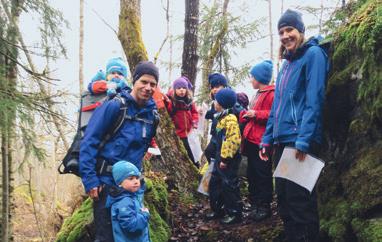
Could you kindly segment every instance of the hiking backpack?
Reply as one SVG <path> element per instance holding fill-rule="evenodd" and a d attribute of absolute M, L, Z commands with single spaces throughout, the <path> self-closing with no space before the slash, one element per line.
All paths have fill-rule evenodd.
<path fill-rule="evenodd" d="M 102 94 L 94 95 L 87 91 L 85 91 L 81 96 L 80 103 L 80 107 L 78 121 L 77 131 L 72 143 L 65 156 L 58 168 L 58 172 L 61 174 L 73 174 L 80 177 L 79 164 L 80 144 L 85 132 L 86 128 L 93 113 L 96 108 L 101 105 L 105 101 L 110 99 L 106 94 Z M 98 148 L 100 151 L 104 146 L 110 139 L 119 129 L 122 125 L 127 112 L 127 105 L 125 99 L 120 96 L 121 95 L 117 95 L 112 98 L 119 101 L 121 105 L 118 117 L 115 122 L 105 135 Z"/>

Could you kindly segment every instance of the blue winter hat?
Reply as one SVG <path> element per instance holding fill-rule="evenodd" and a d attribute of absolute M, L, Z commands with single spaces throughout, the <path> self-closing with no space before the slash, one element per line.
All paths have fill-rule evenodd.
<path fill-rule="evenodd" d="M 108 75 L 113 72 L 118 72 L 122 74 L 126 79 L 127 77 L 127 67 L 122 58 L 118 57 L 119 58 L 113 58 L 109 60 L 106 66 L 106 75 Z"/>
<path fill-rule="evenodd" d="M 190 85 L 188 81 L 185 77 L 181 77 L 177 79 L 173 82 L 173 88 L 175 89 L 182 88 L 189 89 L 189 85 Z"/>
<path fill-rule="evenodd" d="M 158 82 L 159 78 L 159 71 L 158 69 L 154 63 L 150 61 L 140 61 L 135 67 L 133 77 L 133 83 L 139 79 L 142 76 L 146 74 L 151 75 L 154 77 L 157 82 Z"/>
<path fill-rule="evenodd" d="M 266 60 L 252 67 L 250 74 L 259 82 L 263 84 L 268 85 L 272 78 L 273 68 L 273 64 L 271 60 Z"/>
<path fill-rule="evenodd" d="M 135 165 L 127 161 L 126 161 L 123 160 L 116 163 L 112 166 L 112 173 L 114 180 L 117 185 L 119 185 L 127 178 L 131 176 L 135 176 L 139 177 L 141 174 L 141 173 Z"/>
<path fill-rule="evenodd" d="M 281 17 L 278 22 L 278 30 L 279 30 L 283 27 L 290 26 L 296 28 L 300 33 L 304 33 L 305 31 L 305 27 L 302 18 L 302 14 L 296 11 L 295 11 L 288 9 Z"/>
<path fill-rule="evenodd" d="M 226 87 L 228 86 L 228 82 L 225 76 L 219 73 L 213 73 L 208 76 L 208 81 L 210 85 L 211 89 L 212 88 L 219 86 L 222 86 Z"/>
<path fill-rule="evenodd" d="M 106 80 L 106 76 L 104 72 L 101 70 L 99 70 L 96 74 L 91 80 L 91 82 L 93 82 L 101 80 Z"/>
<path fill-rule="evenodd" d="M 230 88 L 223 88 L 217 92 L 215 96 L 215 100 L 224 108 L 222 109 L 228 109 L 234 107 L 237 101 L 237 97 L 235 92 Z"/>

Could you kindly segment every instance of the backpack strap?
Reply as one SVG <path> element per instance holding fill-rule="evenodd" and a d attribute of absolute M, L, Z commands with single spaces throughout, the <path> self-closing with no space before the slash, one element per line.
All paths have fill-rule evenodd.
<path fill-rule="evenodd" d="M 121 106 L 120 107 L 119 114 L 112 128 L 108 130 L 108 131 L 104 136 L 103 140 L 101 142 L 98 147 L 98 151 L 102 150 L 108 141 L 115 135 L 122 125 L 124 121 L 124 119 L 127 113 L 127 107 L 126 100 L 122 97 L 120 95 L 116 95 L 113 99 L 117 100 L 119 101 Z"/>

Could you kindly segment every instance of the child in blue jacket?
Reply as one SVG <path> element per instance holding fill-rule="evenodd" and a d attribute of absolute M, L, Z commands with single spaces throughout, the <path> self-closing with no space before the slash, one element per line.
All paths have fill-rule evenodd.
<path fill-rule="evenodd" d="M 150 242 L 148 228 L 150 215 L 148 209 L 143 207 L 139 201 L 137 193 L 141 186 L 140 183 L 140 176 L 141 174 L 136 166 L 129 162 L 125 161 L 120 161 L 112 166 L 112 175 L 118 187 L 113 187 L 110 192 L 107 202 L 107 207 L 111 207 L 111 217 L 114 241 L 117 242 Z"/>

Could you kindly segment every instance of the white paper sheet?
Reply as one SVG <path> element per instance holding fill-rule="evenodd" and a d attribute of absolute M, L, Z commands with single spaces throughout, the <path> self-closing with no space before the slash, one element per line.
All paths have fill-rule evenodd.
<path fill-rule="evenodd" d="M 274 177 L 278 177 L 287 179 L 305 188 L 311 192 L 313 189 L 324 166 L 324 162 L 308 154 L 304 161 L 300 161 L 295 158 L 296 149 L 289 147 L 285 147 L 284 151 L 273 175 Z"/>

